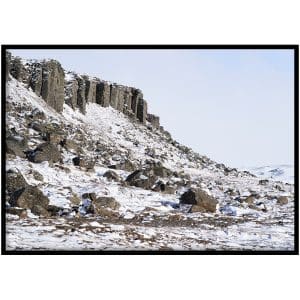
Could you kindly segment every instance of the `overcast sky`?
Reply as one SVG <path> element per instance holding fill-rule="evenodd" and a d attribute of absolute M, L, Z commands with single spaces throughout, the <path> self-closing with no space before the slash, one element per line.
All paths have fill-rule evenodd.
<path fill-rule="evenodd" d="M 136 87 L 141 89 L 148 104 L 149 111 L 160 116 L 162 125 L 169 131 L 176 140 L 213 159 L 233 167 L 266 165 L 271 164 L 293 164 L 294 133 L 293 124 L 294 120 L 293 91 L 293 50 L 288 50 L 12 50 L 12 54 L 27 58 L 53 58 L 59 60 L 65 69 L 84 73 L 122 84 Z"/>

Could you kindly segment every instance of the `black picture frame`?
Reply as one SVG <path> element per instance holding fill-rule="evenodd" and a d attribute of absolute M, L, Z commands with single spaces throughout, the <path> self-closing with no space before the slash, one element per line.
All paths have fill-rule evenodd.
<path fill-rule="evenodd" d="M 174 44 L 158 45 L 133 45 L 135 44 L 114 45 L 36 45 L 6 44 L 1 46 L 1 95 L 2 99 L 1 104 L 1 142 L 2 146 L 1 159 L 1 200 L 1 254 L 6 255 L 100 255 L 193 255 L 299 255 L 299 45 L 285 45 L 268 44 L 264 45 L 260 44 L 226 45 L 187 45 Z M 101 250 L 94 251 L 85 250 L 81 251 L 45 250 L 35 250 L 31 251 L 25 250 L 6 250 L 6 229 L 5 206 L 5 168 L 6 162 L 5 158 L 6 148 L 5 144 L 6 100 L 6 84 L 5 80 L 6 76 L 6 59 L 5 57 L 6 51 L 12 49 L 100 49 L 189 49 L 197 49 L 212 50 L 217 49 L 221 50 L 228 49 L 247 50 L 254 49 L 265 50 L 288 49 L 294 51 L 294 173 L 295 185 L 294 238 L 294 250 L 288 251 L 274 250 L 255 250 L 251 251 L 247 250 L 212 250 L 196 251 L 192 250 L 176 251 L 165 250 L 161 251 L 137 250 L 138 251 L 127 250 Z"/>

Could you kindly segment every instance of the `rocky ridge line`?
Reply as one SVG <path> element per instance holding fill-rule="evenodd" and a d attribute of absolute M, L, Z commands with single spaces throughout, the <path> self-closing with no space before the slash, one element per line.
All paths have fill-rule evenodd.
<path fill-rule="evenodd" d="M 28 88 L 31 88 L 37 95 L 42 97 L 46 103 L 58 112 L 62 112 L 64 102 L 74 109 L 78 108 L 84 115 L 86 112 L 86 103 L 96 103 L 103 107 L 110 106 L 131 118 L 135 119 L 144 124 L 148 121 L 153 127 L 163 129 L 160 125 L 158 116 L 148 113 L 148 106 L 141 90 L 136 88 L 109 82 L 98 78 L 85 75 L 80 75 L 73 72 L 66 72 L 58 61 L 54 60 L 24 60 L 19 57 L 13 57 L 10 52 L 6 52 L 6 80 L 9 79 L 9 73 Z"/>

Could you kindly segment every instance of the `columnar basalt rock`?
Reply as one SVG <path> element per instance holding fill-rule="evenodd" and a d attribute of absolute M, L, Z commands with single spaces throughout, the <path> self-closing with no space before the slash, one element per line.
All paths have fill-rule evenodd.
<path fill-rule="evenodd" d="M 43 63 L 42 72 L 42 82 L 41 95 L 44 100 L 52 107 L 57 111 L 60 112 L 63 110 L 64 98 L 64 71 L 60 64 L 56 60 L 51 60 Z"/>
<path fill-rule="evenodd" d="M 19 57 L 11 57 L 9 70 L 10 68 L 10 74 L 19 81 L 24 83 L 27 84 L 28 84 L 29 80 L 29 75 L 25 66 L 23 63 L 21 58 Z"/>
<path fill-rule="evenodd" d="M 77 99 L 78 83 L 76 79 L 74 78 L 69 79 L 71 80 L 66 80 L 65 83 L 65 100 L 66 104 L 67 104 L 74 109 L 77 107 Z"/>
<path fill-rule="evenodd" d="M 110 92 L 111 88 L 109 83 L 104 81 L 99 81 L 96 85 L 96 103 L 104 107 L 108 107 L 110 102 Z"/>
<path fill-rule="evenodd" d="M 111 106 L 116 109 L 117 109 L 118 105 L 119 97 L 119 89 L 117 85 L 116 84 L 112 84 L 111 86 L 110 101 L 110 106 Z"/>
<path fill-rule="evenodd" d="M 11 53 L 7 51 L 6 52 L 6 81 L 8 80 L 10 71 L 11 59 Z"/>
<path fill-rule="evenodd" d="M 61 112 L 63 108 L 64 98 L 64 71 L 59 62 L 54 60 L 44 61 L 38 62 L 33 60 L 24 62 L 18 57 L 14 57 L 9 61 L 10 65 L 7 67 L 10 71 L 11 75 L 19 81 L 23 82 L 27 87 L 31 87 L 34 92 L 45 100 L 47 104 L 56 110 L 56 111 Z"/>
<path fill-rule="evenodd" d="M 95 78 L 92 79 L 86 76 L 84 77 L 86 86 L 85 93 L 86 102 L 92 103 L 96 103 L 96 93 L 97 79 Z"/>
<path fill-rule="evenodd" d="M 29 83 L 29 85 L 35 93 L 39 96 L 41 96 L 42 87 L 43 81 L 43 69 L 41 63 L 33 62 L 29 67 L 29 71 L 31 75 Z"/>
<path fill-rule="evenodd" d="M 147 113 L 147 103 L 144 99 L 141 90 L 131 87 L 120 85 L 84 75 L 80 75 L 73 72 L 69 72 L 65 73 L 59 62 L 52 60 L 39 61 L 35 60 L 24 61 L 20 58 L 11 56 L 7 51 L 6 60 L 7 67 L 6 70 L 7 79 L 9 73 L 18 80 L 22 82 L 45 100 L 47 104 L 60 113 L 63 109 L 64 102 L 74 109 L 79 108 L 82 113 L 86 114 L 86 103 L 96 103 L 104 107 L 110 106 L 130 117 L 138 120 L 144 124 L 148 121 L 156 128 L 159 128 L 159 117 Z"/>
<path fill-rule="evenodd" d="M 136 114 L 139 121 L 144 124 L 146 123 L 147 109 L 147 102 L 141 98 L 138 99 L 137 110 L 137 114 Z"/>
<path fill-rule="evenodd" d="M 143 97 L 143 96 L 142 92 L 138 89 L 133 89 L 133 93 L 131 105 L 131 108 L 134 115 L 137 116 L 137 110 L 139 99 L 142 99 Z"/>
<path fill-rule="evenodd" d="M 160 124 L 160 120 L 159 117 L 153 114 L 147 114 L 147 121 L 155 128 L 159 128 Z"/>
<path fill-rule="evenodd" d="M 77 105 L 82 113 L 85 114 L 86 110 L 86 102 L 85 91 L 86 87 L 85 80 L 80 76 L 76 76 L 77 84 L 78 84 L 77 97 Z"/>

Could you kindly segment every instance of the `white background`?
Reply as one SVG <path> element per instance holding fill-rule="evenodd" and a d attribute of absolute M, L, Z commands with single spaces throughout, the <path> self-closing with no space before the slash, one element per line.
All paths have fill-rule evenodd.
<path fill-rule="evenodd" d="M 0 256 L 0 291 L 2 299 L 111 299 L 252 299 L 294 299 L 299 293 L 299 256 L 125 256 L 80 256 Z M 1 44 L 15 43 L 20 44 L 100 44 L 104 43 L 127 44 L 187 43 L 196 44 L 255 44 L 259 43 L 270 44 L 299 43 L 300 35 L 299 31 L 300 25 L 298 1 L 231 1 L 188 1 L 155 1 L 65 1 L 61 0 L 43 1 L 10 1 L 1 1 L 0 33 Z"/>

